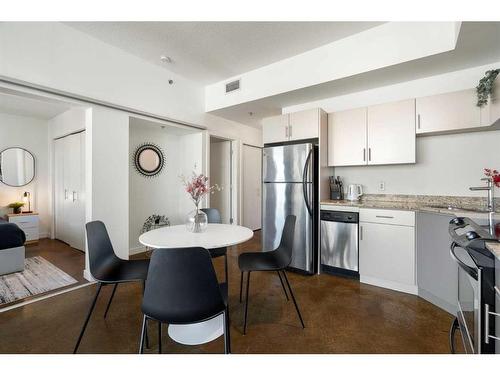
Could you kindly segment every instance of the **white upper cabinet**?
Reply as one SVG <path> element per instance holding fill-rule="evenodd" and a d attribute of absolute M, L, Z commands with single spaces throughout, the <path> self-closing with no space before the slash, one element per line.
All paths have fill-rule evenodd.
<path fill-rule="evenodd" d="M 415 99 L 396 102 L 368 107 L 367 114 L 368 165 L 415 163 L 416 159 L 415 109 Z"/>
<path fill-rule="evenodd" d="M 263 144 L 271 143 L 292 141 L 315 138 L 319 138 L 320 127 L 322 119 L 325 115 L 324 111 L 318 108 L 314 108 L 288 114 L 266 118 L 264 118 L 262 123 L 263 135 Z"/>
<path fill-rule="evenodd" d="M 481 119 L 481 126 L 489 126 L 491 125 L 500 118 L 500 84 L 497 83 L 493 92 L 488 101 L 488 104 L 480 109 Z"/>
<path fill-rule="evenodd" d="M 314 138 L 318 138 L 319 136 L 320 112 L 322 111 L 318 108 L 310 109 L 292 113 L 289 114 L 289 137 L 291 141 L 305 139 Z"/>
<path fill-rule="evenodd" d="M 481 116 L 479 107 L 477 107 L 477 97 L 475 89 L 471 89 L 420 98 L 416 99 L 417 128 L 415 133 L 420 134 L 439 132 L 449 132 L 464 129 L 468 129 L 481 126 Z"/>
<path fill-rule="evenodd" d="M 270 143 L 289 141 L 288 115 L 281 115 L 277 116 L 269 117 L 263 119 L 262 123 L 263 135 L 263 144 Z"/>
<path fill-rule="evenodd" d="M 360 108 L 356 109 L 336 112 L 328 114 L 328 166 L 342 166 L 365 165 L 367 158 L 366 150 L 367 144 L 367 108 Z"/>

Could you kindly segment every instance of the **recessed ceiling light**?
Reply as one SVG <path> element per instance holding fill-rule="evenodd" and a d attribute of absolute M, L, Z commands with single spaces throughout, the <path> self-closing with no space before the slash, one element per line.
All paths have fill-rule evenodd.
<path fill-rule="evenodd" d="M 163 55 L 161 56 L 160 57 L 160 61 L 164 63 L 171 63 L 172 61 L 172 60 L 169 56 Z"/>

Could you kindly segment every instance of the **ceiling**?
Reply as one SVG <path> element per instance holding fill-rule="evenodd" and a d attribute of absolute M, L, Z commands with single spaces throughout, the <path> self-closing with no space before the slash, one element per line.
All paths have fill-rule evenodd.
<path fill-rule="evenodd" d="M 70 106 L 53 102 L 49 102 L 8 94 L 0 93 L 0 113 L 5 113 L 13 115 L 30 117 L 44 120 L 48 120 L 70 109 Z"/>
<path fill-rule="evenodd" d="M 383 22 L 69 22 L 65 24 L 70 26 L 152 63 L 163 66 L 173 72 L 204 85 L 216 82 L 269 64 L 281 60 L 377 26 Z M 161 54 L 171 58 L 172 63 L 164 63 L 160 61 Z"/>

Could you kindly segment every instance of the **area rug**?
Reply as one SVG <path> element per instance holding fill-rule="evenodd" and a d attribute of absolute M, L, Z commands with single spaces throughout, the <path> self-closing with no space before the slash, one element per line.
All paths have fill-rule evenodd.
<path fill-rule="evenodd" d="M 73 284 L 78 282 L 74 278 L 64 272 L 41 256 L 37 256 L 25 259 L 25 271 L 0 276 L 0 305 L 8 303 L 28 297 L 33 296 Z"/>

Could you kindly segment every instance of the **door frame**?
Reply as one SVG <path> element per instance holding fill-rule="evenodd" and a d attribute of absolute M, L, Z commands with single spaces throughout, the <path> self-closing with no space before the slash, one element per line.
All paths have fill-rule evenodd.
<path fill-rule="evenodd" d="M 207 132 L 206 143 L 206 175 L 210 177 L 210 173 L 211 137 L 230 142 L 230 182 L 231 180 L 230 189 L 230 224 L 240 225 L 241 221 L 241 174 L 241 141 L 214 133 Z M 210 208 L 210 194 L 207 194 L 206 206 Z"/>

